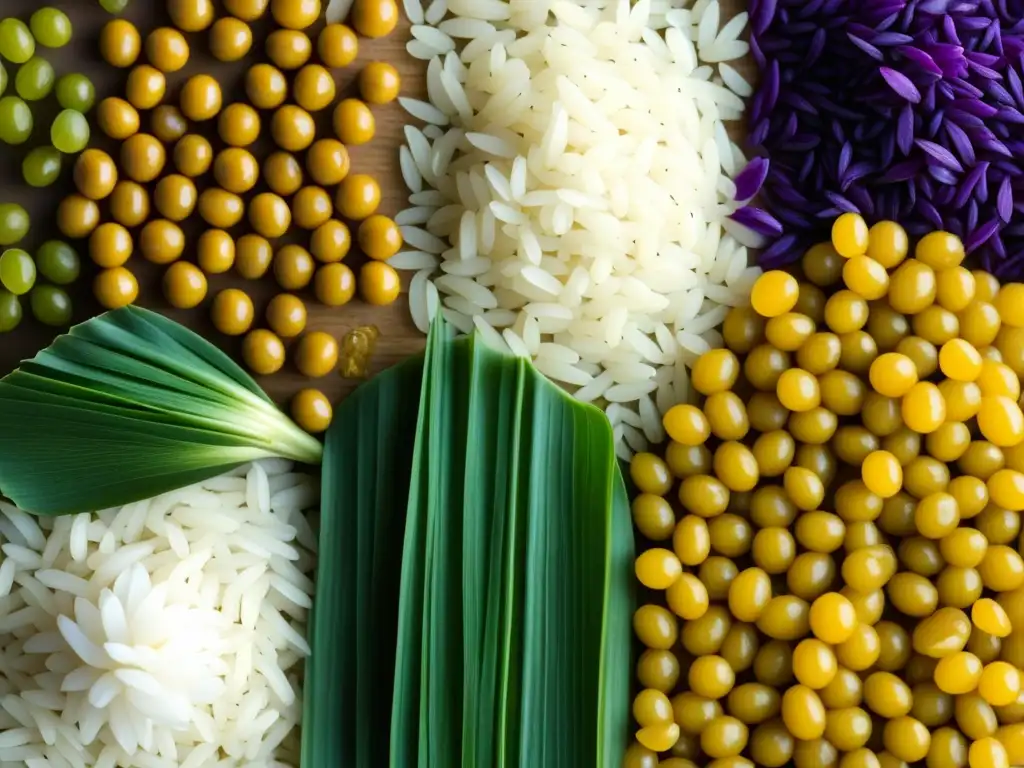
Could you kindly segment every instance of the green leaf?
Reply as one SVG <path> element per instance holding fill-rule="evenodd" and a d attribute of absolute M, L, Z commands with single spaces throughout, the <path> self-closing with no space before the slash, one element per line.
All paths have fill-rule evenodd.
<path fill-rule="evenodd" d="M 497 751 L 498 727 L 498 694 L 500 690 L 501 673 L 498 640 L 505 608 L 503 596 L 504 557 L 492 557 L 491 552 L 504 553 L 507 538 L 506 523 L 511 496 L 510 481 L 517 465 L 506 462 L 500 451 L 500 446 L 513 446 L 521 412 L 519 408 L 493 410 L 494 402 L 520 403 L 522 393 L 523 365 L 509 365 L 503 358 L 490 354 L 478 343 L 473 345 L 473 380 L 470 386 L 467 444 L 476 448 L 468 452 L 465 470 L 464 510 L 463 589 L 465 597 L 466 663 L 464 680 L 462 753 L 464 765 L 485 767 L 492 764 Z M 471 511 L 489 505 L 493 511 L 492 519 L 483 518 Z"/>
<path fill-rule="evenodd" d="M 159 314 L 139 307 L 130 306 L 105 315 L 106 323 L 84 323 L 70 330 L 69 336 L 95 341 L 113 351 L 120 351 L 130 356 L 134 355 L 157 366 L 166 366 L 169 355 L 174 357 L 174 371 L 186 378 L 191 378 L 210 387 L 237 395 L 239 387 L 267 403 L 273 403 L 251 377 L 220 349 L 183 326 Z M 139 346 L 140 338 L 147 343 Z"/>
<path fill-rule="evenodd" d="M 397 602 L 398 620 L 396 635 L 397 648 L 394 669 L 394 687 L 390 737 L 390 765 L 395 766 L 414 765 L 418 751 L 420 686 L 422 648 L 420 639 L 423 625 L 426 524 L 416 512 L 429 496 L 429 475 L 417 469 L 428 460 L 430 419 L 424 416 L 432 401 L 432 391 L 436 386 L 439 346 L 448 341 L 442 327 L 435 324 L 430 333 L 424 355 L 422 383 L 418 405 L 419 409 L 410 473 L 409 495 L 402 551 L 401 577 L 399 598 Z"/>
<path fill-rule="evenodd" d="M 332 766 L 385 766 L 388 759 L 387 727 L 392 711 L 392 681 L 396 648 L 402 536 L 404 528 L 423 368 L 423 357 L 416 357 L 373 378 L 340 405 L 327 435 L 323 466 L 321 520 L 316 594 L 310 620 L 310 641 L 316 652 L 307 660 L 301 764 Z"/>
<path fill-rule="evenodd" d="M 408 768 L 538 766 L 618 768 L 629 736 L 633 539 L 625 487 L 614 455 L 611 428 L 602 412 L 578 403 L 537 373 L 528 362 L 491 349 L 478 337 L 453 341 L 440 321 L 432 327 L 418 380 L 379 379 L 359 389 L 354 409 L 338 415 L 328 441 L 324 496 L 319 585 L 313 616 L 313 655 L 308 666 L 303 755 L 318 765 Z M 388 569 L 367 580 L 367 559 L 381 552 L 385 540 Z M 393 693 L 389 734 L 384 733 L 381 698 L 371 698 L 373 691 Z M 396 546 L 401 542 L 400 584 L 380 577 L 396 572 Z M 387 461 L 392 470 L 381 478 L 378 461 Z M 358 746 L 377 737 L 381 750 Z M 365 605 L 377 606 L 381 613 L 366 615 Z M 409 415 L 419 407 L 414 430 Z M 381 482 L 390 485 L 383 503 Z"/>
<path fill-rule="evenodd" d="M 37 514 L 60 515 L 118 506 L 191 484 L 255 459 L 278 456 L 306 463 L 319 463 L 323 447 L 280 412 L 246 373 L 215 347 L 180 325 L 147 310 L 129 307 L 104 314 L 74 328 L 0 382 L 0 491 L 22 508 Z"/>
<path fill-rule="evenodd" d="M 455 765 L 461 752 L 463 687 L 451 683 L 463 679 L 463 650 L 470 645 L 463 639 L 462 586 L 458 566 L 462 560 L 464 515 L 459 514 L 460 508 L 473 517 L 478 514 L 479 506 L 465 507 L 464 502 L 467 451 L 467 408 L 470 396 L 471 354 L 470 344 L 444 341 L 435 346 L 434 368 L 429 369 L 432 380 L 444 383 L 431 389 L 428 404 L 429 422 L 427 462 L 428 486 L 426 557 L 424 623 L 431 631 L 424 632 L 421 680 L 420 731 L 421 753 L 430 765 Z"/>
<path fill-rule="evenodd" d="M 596 766 L 618 766 L 631 741 L 630 723 L 631 677 L 634 667 L 632 617 L 636 607 L 636 584 L 633 574 L 635 550 L 629 497 L 621 471 L 613 472 L 613 508 L 606 521 L 606 568 L 603 588 L 605 621 L 602 634 L 598 710 L 598 730 L 603 738 L 599 739 Z"/>
<path fill-rule="evenodd" d="M 429 448 L 414 471 L 426 476 L 426 494 L 411 496 L 404 557 L 414 559 L 402 591 L 399 647 L 413 657 L 418 643 L 421 657 L 396 670 L 396 702 L 405 699 L 408 708 L 396 707 L 392 725 L 392 766 L 504 765 L 618 765 L 625 746 L 629 701 L 630 597 L 632 540 L 628 509 L 606 418 L 598 410 L 578 404 L 524 362 L 498 353 L 478 339 L 434 344 L 427 361 L 427 399 L 421 407 L 422 441 Z M 410 712 L 418 686 L 419 714 Z M 613 527 L 619 531 L 615 549 L 611 543 Z M 617 671 L 604 672 L 605 663 L 618 665 Z"/>

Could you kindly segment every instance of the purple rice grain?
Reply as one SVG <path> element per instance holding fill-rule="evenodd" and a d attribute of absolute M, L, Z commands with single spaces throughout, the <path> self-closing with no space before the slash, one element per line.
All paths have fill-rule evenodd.
<path fill-rule="evenodd" d="M 803 249 L 827 236 L 830 217 L 852 210 L 871 218 L 898 218 L 911 233 L 922 234 L 938 226 L 960 234 L 974 258 L 1001 276 L 1024 277 L 1024 226 L 1012 223 L 1024 210 L 1024 0 L 750 0 L 751 50 L 761 69 L 761 84 L 751 104 L 752 139 L 769 162 L 752 167 L 737 191 L 761 190 L 770 213 L 786 224 L 786 232 L 762 253 L 762 266 L 773 267 L 796 259 Z M 774 227 L 759 213 L 736 216 L 769 238 Z"/>

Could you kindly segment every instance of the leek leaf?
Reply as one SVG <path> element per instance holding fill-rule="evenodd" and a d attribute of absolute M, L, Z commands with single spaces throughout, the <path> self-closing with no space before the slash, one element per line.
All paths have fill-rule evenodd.
<path fill-rule="evenodd" d="M 498 718 L 497 698 L 500 687 L 498 640 L 504 608 L 502 599 L 503 557 L 490 554 L 504 552 L 506 537 L 505 523 L 510 496 L 509 482 L 515 470 L 501 454 L 499 447 L 512 444 L 520 413 L 518 408 L 495 408 L 495 402 L 519 403 L 523 373 L 522 365 L 508 365 L 504 359 L 487 353 L 480 344 L 473 344 L 473 379 L 470 386 L 467 444 L 474 447 L 467 453 L 464 499 L 463 593 L 465 597 L 466 660 L 464 682 L 462 755 L 464 766 L 490 766 L 496 753 Z M 483 505 L 491 505 L 494 519 L 482 518 L 471 511 Z"/>
<path fill-rule="evenodd" d="M 201 337 L 162 315 L 133 307 L 122 313 L 107 313 L 108 323 L 84 323 L 70 330 L 69 337 L 91 341 L 112 351 L 121 353 L 159 367 L 164 367 L 167 355 L 172 354 L 182 365 L 177 366 L 177 371 L 182 377 L 206 384 L 210 388 L 238 396 L 240 388 L 270 404 L 270 399 L 249 375 L 221 350 Z"/>
<path fill-rule="evenodd" d="M 424 417 L 424 410 L 430 406 L 432 390 L 436 387 L 438 347 L 447 340 L 445 332 L 436 324 L 430 332 L 424 354 L 423 375 L 419 401 L 419 410 L 410 473 L 409 495 L 402 549 L 402 557 L 396 638 L 397 647 L 394 668 L 394 685 L 390 735 L 390 759 L 392 765 L 413 765 L 418 749 L 418 717 L 420 693 L 422 613 L 425 602 L 422 585 L 424 580 L 426 528 L 420 516 L 413 514 L 429 495 L 429 474 L 417 470 L 427 460 L 430 420 Z M 398 679 L 411 681 L 408 685 L 398 685 Z"/>
<path fill-rule="evenodd" d="M 321 520 L 316 593 L 310 619 L 310 641 L 316 652 L 307 660 L 302 748 L 302 766 L 385 766 L 388 758 L 388 727 L 392 706 L 392 678 L 396 648 L 401 551 L 423 370 L 423 357 L 417 357 L 380 374 L 361 387 L 339 406 L 326 440 L 323 467 Z"/>
<path fill-rule="evenodd" d="M 500 354 L 476 337 L 467 341 L 435 340 L 427 355 L 419 440 L 428 449 L 414 466 L 412 487 L 427 490 L 410 494 L 400 604 L 399 657 L 406 660 L 396 668 L 391 765 L 397 768 L 457 765 L 618 766 L 625 746 L 628 726 L 632 540 L 628 505 L 614 452 L 610 426 L 601 411 L 577 403 L 523 361 Z"/>
<path fill-rule="evenodd" d="M 480 338 L 453 340 L 441 321 L 435 322 L 416 372 L 400 385 L 394 370 L 367 384 L 338 412 L 328 440 L 323 502 L 318 592 L 311 621 L 313 654 L 308 663 L 303 756 L 316 764 L 377 768 L 536 766 L 618 768 L 628 739 L 632 595 L 632 530 L 624 484 L 614 455 L 611 428 L 602 412 L 574 401 L 522 360 L 492 349 Z M 390 569 L 365 577 L 369 556 L 384 557 Z M 401 547 L 400 582 L 381 580 L 382 574 L 395 575 L 398 543 Z M 390 719 L 379 708 L 386 698 L 393 695 Z"/>
<path fill-rule="evenodd" d="M 278 456 L 306 463 L 320 463 L 322 445 L 281 414 L 253 380 L 217 348 L 189 330 L 153 312 L 132 306 L 98 316 L 72 329 L 0 382 L 0 491 L 25 510 L 44 515 L 68 514 L 122 505 L 194 483 L 255 459 Z"/>
<path fill-rule="evenodd" d="M 601 638 L 600 680 L 598 694 L 598 728 L 603 737 L 598 743 L 596 766 L 616 766 L 626 752 L 632 736 L 628 728 L 629 710 L 623 706 L 624 697 L 628 703 L 632 671 L 634 667 L 632 618 L 636 605 L 636 581 L 632 578 L 635 555 L 632 520 L 628 493 L 621 473 L 615 471 L 613 478 L 613 512 L 606 520 L 606 567 L 603 586 L 605 622 Z M 623 573 L 629 574 L 629 578 L 622 578 Z"/>
<path fill-rule="evenodd" d="M 428 361 L 428 376 L 440 385 L 431 388 L 426 406 L 430 427 L 428 431 L 426 463 L 428 482 L 426 551 L 424 597 L 424 625 L 432 630 L 423 633 L 419 729 L 421 757 L 425 753 L 429 765 L 453 765 L 458 763 L 462 739 L 461 723 L 463 688 L 451 682 L 463 680 L 463 632 L 461 579 L 452 577 L 461 569 L 451 567 L 462 560 L 463 501 L 465 489 L 467 442 L 467 417 L 470 376 L 470 344 L 452 343 L 445 339 L 434 346 L 434 357 Z M 466 510 L 472 515 L 479 514 L 475 506 Z"/>
<path fill-rule="evenodd" d="M 147 410 L 138 405 L 139 400 L 105 393 L 89 388 L 87 380 L 77 383 L 33 374 L 27 365 L 20 370 L 0 382 L 0 389 L 4 390 L 12 400 L 18 400 L 74 407 L 85 401 L 90 403 L 89 411 L 106 412 L 131 418 Z M 252 439 L 243 429 L 231 429 L 231 425 L 226 425 L 217 417 L 223 410 L 204 401 L 179 399 L 177 403 L 182 408 L 188 407 L 192 411 L 185 411 L 164 406 L 147 411 L 147 418 L 155 422 L 205 429 L 213 431 L 235 432 L 247 443 Z"/>

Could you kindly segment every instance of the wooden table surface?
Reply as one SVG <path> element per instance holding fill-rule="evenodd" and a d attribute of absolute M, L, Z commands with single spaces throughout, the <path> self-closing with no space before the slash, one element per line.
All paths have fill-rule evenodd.
<path fill-rule="evenodd" d="M 32 229 L 21 246 L 32 252 L 43 242 L 56 236 L 54 212 L 59 200 L 73 190 L 71 171 L 73 158 L 66 158 L 59 183 L 47 189 L 33 190 L 22 181 L 21 161 L 31 148 L 49 143 L 49 124 L 59 109 L 54 96 L 31 105 L 36 118 L 32 137 L 25 145 L 0 151 L 0 202 L 13 201 L 24 204 L 32 216 Z M 380 371 L 422 348 L 424 340 L 410 321 L 404 294 L 392 307 L 372 307 L 357 299 L 339 309 L 319 305 L 309 289 L 298 293 L 308 304 L 310 330 L 324 330 L 340 340 L 352 328 L 374 324 L 380 332 L 371 371 Z M 111 95 L 122 96 L 128 71 L 115 69 L 99 59 L 98 40 L 101 28 L 111 17 L 93 0 L 46 0 L 67 13 L 75 24 L 72 44 L 58 51 L 41 48 L 36 51 L 53 63 L 58 75 L 74 72 L 86 73 L 97 86 L 97 101 Z M 246 281 L 233 274 L 211 276 L 208 298 L 200 307 L 186 311 L 172 310 L 164 301 L 160 287 L 162 269 L 135 254 L 128 264 L 140 281 L 139 305 L 161 311 L 192 328 L 237 357 L 241 340 L 220 335 L 209 323 L 209 304 L 217 291 L 230 287 L 245 289 L 254 299 L 258 322 L 268 301 L 278 292 L 270 275 L 259 281 Z M 351 149 L 353 171 L 375 175 L 384 191 L 380 211 L 391 216 L 403 208 L 408 197 L 398 169 L 398 151 L 407 117 L 397 103 L 373 108 L 378 132 L 372 143 Z M 194 73 L 213 73 L 222 84 L 225 104 L 245 100 L 244 73 L 251 64 L 266 60 L 262 44 L 271 27 L 267 19 L 253 25 L 254 49 L 241 63 L 227 65 L 217 62 L 208 54 L 207 33 L 188 34 L 193 56 L 185 70 L 168 76 L 167 103 L 174 103 L 183 82 Z M 408 25 L 404 20 L 393 35 L 377 41 L 360 38 L 360 56 L 352 67 L 334 72 L 340 97 L 356 95 L 355 80 L 362 65 L 373 60 L 389 61 L 401 71 L 404 95 L 423 96 L 425 65 L 407 55 Z M 15 331 L 0 336 L 0 376 L 48 344 L 59 330 L 42 326 L 31 317 L 25 300 L 25 319 Z M 336 374 L 311 382 L 288 364 L 280 373 L 259 380 L 268 393 L 282 403 L 301 388 L 313 385 L 337 400 L 359 383 Z M 95 266 L 88 260 L 86 242 L 75 243 L 83 259 L 83 275 L 73 289 L 76 323 L 102 311 L 90 295 Z M 168 24 L 165 0 L 132 0 L 124 17 L 136 24 L 144 38 L 151 29 Z M 2 0 L 0 16 L 14 15 L 26 21 L 40 0 Z M 193 243 L 206 227 L 197 213 L 183 224 L 188 240 L 185 258 L 193 259 Z M 264 113 L 264 135 L 252 150 L 261 162 L 273 149 L 266 130 L 269 113 Z M 221 149 L 213 121 L 190 126 L 190 131 L 201 133 L 213 142 L 215 151 Z M 104 148 L 117 160 L 117 144 L 102 136 L 94 125 L 92 146 Z M 317 114 L 318 136 L 331 136 L 330 109 Z M 723 22 L 745 3 L 740 0 L 723 0 Z M 308 245 L 307 234 L 291 233 L 278 243 L 296 242 Z M 354 252 L 345 261 L 357 272 L 365 257 Z M 237 238 L 249 231 L 244 221 L 230 233 Z M 213 183 L 209 174 L 196 182 L 200 190 Z M 8 66 L 11 82 L 6 93 L 13 93 L 13 67 Z M 265 191 L 261 182 L 246 198 Z M 142 114 L 142 130 L 148 130 L 148 115 Z M 101 204 L 104 220 L 109 220 L 109 209 Z M 312 30 L 314 34 L 324 25 L 322 21 Z M 406 285 L 411 273 L 402 274 Z"/>

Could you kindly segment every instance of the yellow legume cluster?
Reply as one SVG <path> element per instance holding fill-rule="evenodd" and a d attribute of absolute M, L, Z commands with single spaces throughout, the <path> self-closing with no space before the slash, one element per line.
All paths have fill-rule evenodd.
<path fill-rule="evenodd" d="M 635 560 L 636 575 L 648 592 L 632 623 L 644 650 L 637 663 L 636 740 L 625 755 L 624 768 L 739 768 L 743 766 L 814 768 L 896 768 L 917 763 L 932 768 L 1003 768 L 1024 763 L 1024 562 L 1017 548 L 1024 502 L 1024 416 L 1019 405 L 1024 367 L 1024 284 L 1001 285 L 988 273 L 963 268 L 963 244 L 952 234 L 933 231 L 911 247 L 904 229 L 891 221 L 869 226 L 857 215 L 843 215 L 833 225 L 832 242 L 816 245 L 803 256 L 799 278 L 781 271 L 766 272 L 753 287 L 751 305 L 732 308 L 721 331 L 727 348 L 704 353 L 691 367 L 692 402 L 673 407 L 663 418 L 670 441 L 662 456 L 641 452 L 631 462 L 634 523 L 649 545 Z"/>
<path fill-rule="evenodd" d="M 175 27 L 159 27 L 144 37 L 125 19 L 113 19 L 103 27 L 98 46 L 105 62 L 128 72 L 123 98 L 107 97 L 96 108 L 96 122 L 103 133 L 121 143 L 117 160 L 98 148 L 88 149 L 75 160 L 76 193 L 59 203 L 58 228 L 70 239 L 87 239 L 90 257 L 101 270 L 94 280 L 94 297 L 108 310 L 135 303 L 140 289 L 130 261 L 135 253 L 165 268 L 162 285 L 165 302 L 177 309 L 194 309 L 213 297 L 210 307 L 213 326 L 225 335 L 243 336 L 243 360 L 256 375 L 272 375 L 285 364 L 285 341 L 303 331 L 306 313 L 296 293 L 309 289 L 321 305 L 341 307 L 359 295 L 372 305 L 391 305 L 401 292 L 398 274 L 387 262 L 402 246 L 401 230 L 392 219 L 377 213 L 382 190 L 372 175 L 351 172 L 349 149 L 373 140 L 377 125 L 371 107 L 396 100 L 401 83 L 397 69 L 385 62 L 371 62 L 358 73 L 359 98 L 340 98 L 332 70 L 352 66 L 358 54 L 358 36 L 377 39 L 393 32 L 399 16 L 395 0 L 356 0 L 350 15 L 352 26 L 328 24 L 309 37 L 322 12 L 322 0 L 227 0 L 221 18 L 210 0 L 167 0 L 167 11 Z M 250 24 L 268 16 L 276 25 L 263 44 L 268 62 L 254 63 L 245 70 L 245 100 L 227 104 L 220 81 L 208 74 L 183 75 L 193 53 L 185 33 L 206 32 L 211 55 L 223 63 L 249 58 L 255 40 Z M 257 328 L 253 304 L 246 289 L 210 290 L 212 278 L 233 271 L 248 281 L 271 274 L 283 293 L 277 308 L 267 313 L 267 329 Z M 326 375 L 325 361 L 337 360 L 337 342 L 310 335 L 296 346 L 295 364 L 305 376 Z M 356 274 L 344 260 L 354 244 L 368 258 Z M 318 136 L 315 115 L 331 108 L 331 136 Z M 202 218 L 204 232 L 187 248 L 186 221 Z M 255 151 L 261 135 L 270 135 L 276 148 L 258 161 Z M 302 232 L 303 244 L 277 242 L 294 231 Z M 109 221 L 101 216 L 102 201 L 109 201 Z"/>

